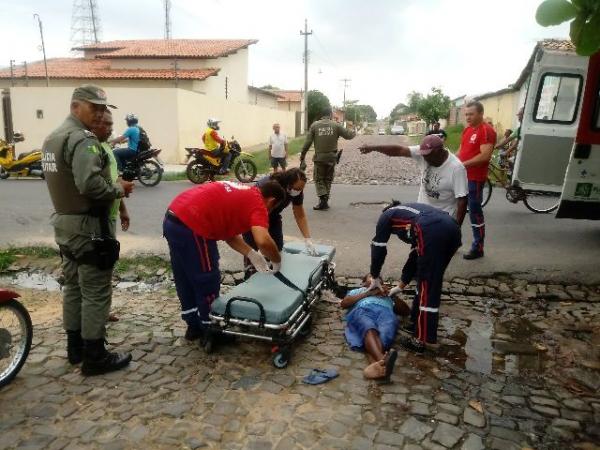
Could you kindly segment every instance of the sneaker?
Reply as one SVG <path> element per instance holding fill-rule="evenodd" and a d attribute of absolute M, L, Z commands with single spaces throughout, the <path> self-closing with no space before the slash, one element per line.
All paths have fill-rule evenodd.
<path fill-rule="evenodd" d="M 425 346 L 424 343 L 414 338 L 407 338 L 401 336 L 400 340 L 400 344 L 406 349 L 418 354 L 423 354 L 425 350 Z"/>
<path fill-rule="evenodd" d="M 481 258 L 484 256 L 484 252 L 482 251 L 478 251 L 472 250 L 462 256 L 466 260 L 472 260 L 476 259 Z"/>

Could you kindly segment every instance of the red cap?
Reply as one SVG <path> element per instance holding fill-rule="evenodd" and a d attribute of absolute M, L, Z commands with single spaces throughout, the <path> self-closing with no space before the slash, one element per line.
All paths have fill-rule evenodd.
<path fill-rule="evenodd" d="M 444 144 L 442 139 L 438 136 L 433 134 L 426 136 L 423 140 L 420 145 L 420 155 L 428 155 L 434 150 L 439 148 L 443 148 Z"/>

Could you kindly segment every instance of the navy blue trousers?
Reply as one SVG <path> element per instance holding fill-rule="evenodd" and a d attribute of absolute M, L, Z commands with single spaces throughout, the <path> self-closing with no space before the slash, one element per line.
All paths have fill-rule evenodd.
<path fill-rule="evenodd" d="M 443 278 L 446 269 L 456 251 L 461 245 L 461 231 L 455 220 L 449 216 L 441 220 L 430 224 L 416 225 L 414 229 L 417 237 L 417 245 L 409 257 L 414 258 L 416 266 L 415 278 L 418 284 L 411 311 L 411 319 L 415 325 L 414 336 L 422 342 L 437 343 L 437 333 Z"/>
<path fill-rule="evenodd" d="M 473 236 L 473 242 L 471 247 L 471 251 L 478 252 L 483 252 L 484 247 L 485 229 L 485 225 L 482 205 L 483 197 L 483 192 L 484 182 L 468 180 L 468 203 L 469 213 Z"/>
<path fill-rule="evenodd" d="M 163 234 L 167 240 L 170 252 L 171 264 L 178 296 L 181 303 L 182 318 L 191 328 L 202 329 L 209 321 L 209 314 L 212 303 L 219 295 L 221 278 L 219 267 L 219 256 L 217 242 L 195 234 L 186 226 L 167 216 L 163 223 Z"/>

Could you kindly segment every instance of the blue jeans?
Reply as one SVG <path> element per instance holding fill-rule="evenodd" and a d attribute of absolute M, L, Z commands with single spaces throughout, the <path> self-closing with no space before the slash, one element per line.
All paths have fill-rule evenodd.
<path fill-rule="evenodd" d="M 129 148 L 118 148 L 113 150 L 114 155 L 117 163 L 118 170 L 122 172 L 126 162 L 133 158 L 137 155 L 137 151 Z"/>
<path fill-rule="evenodd" d="M 201 329 L 209 323 L 209 314 L 212 303 L 219 295 L 221 280 L 219 266 L 219 256 L 217 242 L 195 234 L 186 226 L 166 216 L 163 225 L 163 233 L 168 242 L 171 262 L 177 293 L 181 303 L 182 319 L 192 328 Z"/>
<path fill-rule="evenodd" d="M 484 248 L 485 228 L 485 224 L 482 206 L 484 182 L 468 180 L 468 203 L 469 213 L 473 236 L 473 242 L 471 248 L 471 252 L 483 252 Z"/>

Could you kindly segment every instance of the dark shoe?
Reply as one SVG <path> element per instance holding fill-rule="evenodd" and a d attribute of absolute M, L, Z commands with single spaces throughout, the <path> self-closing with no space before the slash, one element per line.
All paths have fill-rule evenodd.
<path fill-rule="evenodd" d="M 401 336 L 400 340 L 400 344 L 406 349 L 418 354 L 423 354 L 425 350 L 425 346 L 423 342 L 420 341 L 413 337 L 409 338 Z"/>
<path fill-rule="evenodd" d="M 84 345 L 80 330 L 73 331 L 67 330 L 67 337 L 68 341 L 67 346 L 67 353 L 69 364 L 76 365 L 82 362 L 83 359 Z"/>
<path fill-rule="evenodd" d="M 415 324 L 411 322 L 408 323 L 400 326 L 399 329 L 402 332 L 411 336 L 415 335 L 414 334 L 415 328 Z"/>
<path fill-rule="evenodd" d="M 202 330 L 198 328 L 188 326 L 184 338 L 189 341 L 194 341 L 202 337 L 203 337 L 204 334 Z"/>
<path fill-rule="evenodd" d="M 97 339 L 95 340 L 84 340 L 84 355 L 82 369 L 82 374 L 86 376 L 91 376 L 103 374 L 119 370 L 127 366 L 132 359 L 131 353 L 112 353 L 107 351 L 104 346 L 104 339 Z"/>
<path fill-rule="evenodd" d="M 476 259 L 481 258 L 484 256 L 484 252 L 482 251 L 476 251 L 472 250 L 467 253 L 463 255 L 463 258 L 467 260 L 472 260 Z"/>
<path fill-rule="evenodd" d="M 312 208 L 315 210 L 329 210 L 328 199 L 326 196 L 321 196 L 320 199 L 319 203 Z"/>

